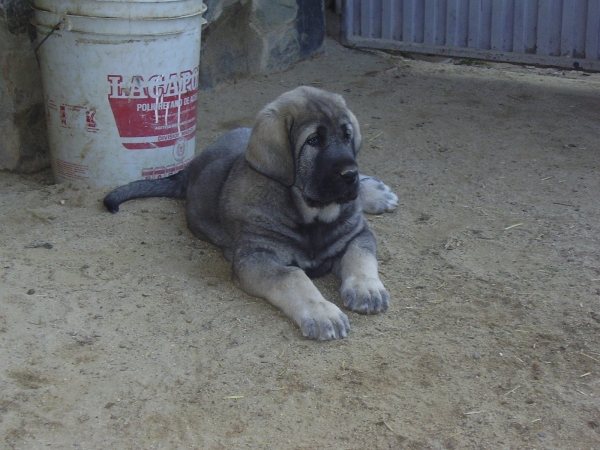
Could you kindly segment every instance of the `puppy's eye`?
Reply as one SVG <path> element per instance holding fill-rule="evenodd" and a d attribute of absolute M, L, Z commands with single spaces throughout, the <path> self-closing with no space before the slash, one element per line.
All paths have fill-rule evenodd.
<path fill-rule="evenodd" d="M 343 129 L 344 134 L 345 138 L 350 139 L 352 136 L 352 127 L 348 125 L 346 125 Z"/>
<path fill-rule="evenodd" d="M 318 136 L 315 136 L 310 138 L 305 142 L 309 145 L 314 147 L 319 146 L 320 142 L 320 140 Z"/>

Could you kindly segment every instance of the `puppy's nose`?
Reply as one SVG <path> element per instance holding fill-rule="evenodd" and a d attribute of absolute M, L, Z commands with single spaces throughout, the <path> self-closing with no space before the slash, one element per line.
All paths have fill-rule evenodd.
<path fill-rule="evenodd" d="M 347 183 L 350 184 L 355 183 L 358 177 L 358 171 L 354 169 L 345 169 L 347 170 L 343 170 L 340 174 L 341 178 Z"/>

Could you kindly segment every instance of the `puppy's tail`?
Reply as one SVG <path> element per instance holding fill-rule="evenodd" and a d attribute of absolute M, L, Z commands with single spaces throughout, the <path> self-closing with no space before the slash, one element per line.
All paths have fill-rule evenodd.
<path fill-rule="evenodd" d="M 138 198 L 153 197 L 185 198 L 188 181 L 188 168 L 166 178 L 154 180 L 141 180 L 133 182 L 115 189 L 106 196 L 103 201 L 104 205 L 109 212 L 116 213 L 119 211 L 119 205 L 126 201 Z"/>

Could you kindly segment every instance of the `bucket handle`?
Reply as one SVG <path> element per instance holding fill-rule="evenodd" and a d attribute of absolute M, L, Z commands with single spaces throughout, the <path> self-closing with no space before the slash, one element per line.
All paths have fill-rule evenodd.
<path fill-rule="evenodd" d="M 39 68 L 40 64 L 38 54 L 38 50 L 53 33 L 65 22 L 65 19 L 61 19 L 51 30 L 33 49 L 36 59 Z"/>

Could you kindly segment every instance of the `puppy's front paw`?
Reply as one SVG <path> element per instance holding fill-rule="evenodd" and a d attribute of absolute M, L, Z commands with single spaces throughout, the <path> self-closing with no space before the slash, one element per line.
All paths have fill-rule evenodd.
<path fill-rule="evenodd" d="M 385 212 L 391 212 L 397 208 L 398 204 L 398 198 L 391 188 L 375 177 L 360 175 L 360 201 L 364 212 L 371 214 L 381 214 Z"/>
<path fill-rule="evenodd" d="M 348 318 L 336 305 L 326 301 L 321 302 L 316 302 L 310 305 L 304 312 L 299 322 L 299 325 L 304 336 L 309 339 L 328 340 L 345 338 L 350 330 L 350 326 Z"/>
<path fill-rule="evenodd" d="M 388 309 L 389 305 L 389 294 L 379 279 L 369 278 L 365 279 L 351 278 L 344 281 L 341 290 L 341 294 L 344 305 L 348 309 L 363 314 L 376 314 Z"/>

